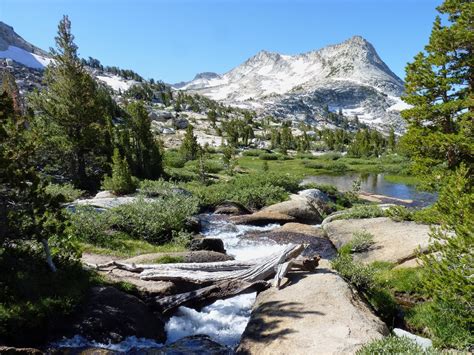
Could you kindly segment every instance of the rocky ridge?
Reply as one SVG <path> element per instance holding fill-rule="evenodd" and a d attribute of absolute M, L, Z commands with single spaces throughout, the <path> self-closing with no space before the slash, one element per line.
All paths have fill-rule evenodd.
<path fill-rule="evenodd" d="M 265 51 L 261 51 L 240 65 L 222 75 L 211 73 L 198 74 L 191 82 L 177 84 L 176 88 L 193 91 L 215 100 L 222 101 L 227 104 L 256 109 L 283 119 L 318 123 L 327 105 L 330 111 L 342 110 L 343 114 L 350 117 L 357 115 L 361 121 L 374 126 L 383 126 L 392 125 L 401 129 L 402 122 L 398 112 L 407 106 L 400 100 L 404 89 L 403 81 L 392 72 L 379 56 L 371 43 L 359 36 L 355 36 L 343 42 L 306 53 L 295 55 L 286 55 Z"/>

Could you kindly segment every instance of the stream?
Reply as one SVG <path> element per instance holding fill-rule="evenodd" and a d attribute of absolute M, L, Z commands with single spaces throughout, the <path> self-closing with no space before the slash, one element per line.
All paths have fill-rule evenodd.
<path fill-rule="evenodd" d="M 181 306 L 165 325 L 167 340 L 166 344 L 160 344 L 148 339 L 130 337 L 118 344 L 101 344 L 90 342 L 78 335 L 73 338 L 63 340 L 52 345 L 56 347 L 98 347 L 120 352 L 126 352 L 132 349 L 159 348 L 187 336 L 202 334 L 207 335 L 213 340 L 232 349 L 238 345 L 242 334 L 250 318 L 252 307 L 256 298 L 256 292 L 236 296 L 223 300 L 219 300 L 199 310 Z M 200 216 L 202 227 L 202 234 L 206 237 L 218 238 L 222 239 L 227 253 L 237 260 L 246 260 L 265 257 L 281 250 L 286 246 L 264 238 L 257 238 L 247 239 L 241 237 L 248 233 L 264 233 L 279 227 L 278 223 L 260 227 L 245 225 L 236 225 L 230 222 L 226 216 L 210 214 L 204 214 Z M 419 207 L 433 203 L 436 199 L 436 195 L 419 191 L 408 185 L 391 183 L 384 180 L 382 174 L 370 174 L 361 179 L 361 190 L 367 192 L 405 199 L 410 199 L 414 201 L 413 205 Z M 332 184 L 342 191 L 351 189 L 353 181 L 361 176 L 353 174 L 341 176 L 318 176 L 305 178 L 304 183 L 315 182 L 321 184 Z"/>
<path fill-rule="evenodd" d="M 241 336 L 249 320 L 252 307 L 256 298 L 256 292 L 236 296 L 223 300 L 219 300 L 203 308 L 199 311 L 186 307 L 180 307 L 174 316 L 170 318 L 165 328 L 168 336 L 167 341 L 172 342 L 189 335 L 202 334 L 208 335 L 215 341 L 230 347 L 234 347 L 238 345 Z M 271 224 L 261 227 L 242 225 L 236 225 L 228 221 L 226 217 L 209 214 L 200 216 L 203 227 L 202 234 L 206 237 L 219 238 L 223 240 L 227 253 L 237 260 L 246 260 L 264 257 L 284 249 L 285 245 L 281 245 L 269 240 L 258 239 L 258 241 L 241 239 L 242 235 L 251 232 L 266 232 L 278 227 L 278 224 Z"/>

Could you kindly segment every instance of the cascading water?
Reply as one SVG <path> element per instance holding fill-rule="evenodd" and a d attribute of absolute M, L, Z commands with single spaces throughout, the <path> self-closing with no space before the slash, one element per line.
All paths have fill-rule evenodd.
<path fill-rule="evenodd" d="M 219 300 L 199 311 L 186 307 L 179 307 L 177 312 L 166 325 L 167 337 L 169 343 L 185 336 L 200 334 L 207 334 L 216 342 L 232 347 L 237 345 L 250 317 L 252 307 L 256 298 L 256 292 L 244 294 L 223 300 Z M 224 217 L 210 214 L 201 216 L 203 227 L 202 234 L 206 237 L 219 238 L 223 240 L 227 253 L 237 260 L 248 260 L 267 256 L 282 250 L 285 246 L 266 239 L 256 241 L 247 240 L 240 238 L 247 233 L 254 232 L 267 232 L 280 226 L 276 223 L 261 227 L 242 225 L 236 225 L 230 222 Z"/>
<path fill-rule="evenodd" d="M 165 327 L 168 344 L 187 336 L 201 334 L 209 335 L 212 340 L 232 348 L 238 345 L 241 336 L 250 318 L 251 310 L 256 298 L 256 292 L 234 296 L 223 300 L 218 300 L 198 311 L 184 306 L 179 307 L 175 314 L 170 318 Z M 241 237 L 248 233 L 268 232 L 280 226 L 276 224 L 270 224 L 262 227 L 232 224 L 225 216 L 208 214 L 200 216 L 203 227 L 202 232 L 203 236 L 222 239 L 227 253 L 237 260 L 246 260 L 264 257 L 284 249 L 286 245 L 278 244 L 266 238 L 248 240 Z M 76 336 L 53 344 L 54 347 L 97 347 L 122 352 L 126 352 L 132 349 L 155 348 L 164 346 L 148 339 L 129 337 L 123 342 L 116 344 L 103 344 L 89 341 L 78 335 Z"/>

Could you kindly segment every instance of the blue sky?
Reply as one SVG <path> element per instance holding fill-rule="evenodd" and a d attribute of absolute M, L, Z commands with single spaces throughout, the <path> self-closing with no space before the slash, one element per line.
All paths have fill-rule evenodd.
<path fill-rule="evenodd" d="M 53 45 L 58 22 L 64 13 L 71 17 L 73 31 L 82 57 L 93 56 L 106 65 L 114 65 L 134 70 L 146 78 L 160 79 L 170 83 L 192 79 L 196 73 L 206 71 L 224 73 L 242 62 L 262 49 L 288 54 L 294 54 L 317 49 L 329 44 L 339 43 L 354 35 L 361 35 L 373 44 L 381 57 L 397 75 L 403 78 L 405 65 L 427 42 L 440 0 L 212 0 L 0 0 L 0 20 L 14 27 L 17 32 L 28 41 L 46 50 Z"/>

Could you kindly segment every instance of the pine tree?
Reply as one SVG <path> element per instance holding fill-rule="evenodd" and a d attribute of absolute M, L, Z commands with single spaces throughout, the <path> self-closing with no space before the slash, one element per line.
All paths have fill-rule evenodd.
<path fill-rule="evenodd" d="M 286 155 L 288 150 L 293 148 L 294 146 L 294 139 L 291 130 L 288 125 L 284 124 L 282 128 L 281 133 L 281 140 L 280 149 L 282 153 Z"/>
<path fill-rule="evenodd" d="M 189 161 L 190 160 L 195 160 L 198 156 L 199 151 L 200 147 L 194 134 L 194 130 L 192 125 L 188 125 L 185 135 L 180 148 L 180 152 L 184 159 Z"/>
<path fill-rule="evenodd" d="M 215 110 L 209 110 L 207 114 L 208 119 L 211 123 L 212 127 L 215 127 L 216 124 L 217 114 Z"/>
<path fill-rule="evenodd" d="M 271 134 L 271 148 L 274 149 L 280 147 L 281 143 L 281 135 L 278 129 L 272 129 Z"/>
<path fill-rule="evenodd" d="M 474 202 L 473 179 L 469 174 L 469 170 L 463 164 L 449 178 L 441 190 L 435 206 L 442 220 L 441 226 L 433 228 L 430 234 L 434 241 L 430 248 L 430 253 L 420 255 L 424 265 L 424 285 L 428 293 L 433 295 L 433 306 L 437 313 L 437 317 L 444 317 L 449 324 L 457 324 L 461 329 L 465 329 L 466 335 L 464 342 L 464 346 L 472 345 L 473 338 L 472 330 L 474 315 L 474 285 L 472 280 L 474 273 Z M 453 341 L 450 334 L 440 335 L 447 338 L 446 342 Z M 459 338 L 450 346 L 459 346 Z M 433 327 L 434 332 L 440 331 Z"/>
<path fill-rule="evenodd" d="M 106 114 L 98 86 L 94 79 L 88 74 L 78 56 L 77 50 L 71 30 L 71 23 L 65 15 L 58 25 L 58 34 L 56 38 L 56 49 L 50 49 L 54 60 L 47 68 L 45 74 L 45 89 L 32 96 L 31 100 L 33 107 L 38 113 L 41 122 L 36 124 L 49 132 L 47 133 L 42 132 L 37 136 L 46 135 L 60 137 L 61 145 L 55 147 L 56 152 L 51 154 L 49 163 L 53 163 L 61 169 L 60 173 L 73 180 L 76 186 L 86 189 L 95 189 L 100 178 L 106 169 L 106 163 L 109 157 L 110 149 L 106 144 L 106 136 L 108 135 Z"/>
<path fill-rule="evenodd" d="M 112 172 L 111 176 L 105 176 L 103 183 L 103 189 L 110 190 L 116 194 L 121 195 L 134 192 L 136 187 L 131 174 L 129 166 L 126 159 L 121 156 L 118 148 L 115 148 L 112 160 Z"/>
<path fill-rule="evenodd" d="M 22 114 L 24 110 L 24 105 L 17 85 L 13 74 L 6 70 L 4 70 L 2 77 L 2 86 L 0 90 L 7 93 L 11 98 L 13 102 L 13 109 L 17 115 Z"/>
<path fill-rule="evenodd" d="M 223 163 L 229 175 L 234 175 L 234 169 L 236 164 L 235 153 L 235 149 L 234 147 L 230 145 L 226 145 L 222 150 L 223 154 Z"/>
<path fill-rule="evenodd" d="M 403 140 L 404 149 L 416 162 L 416 168 L 420 175 L 441 175 L 445 169 L 453 170 L 463 162 L 473 161 L 474 123 L 474 55 L 473 51 L 474 35 L 474 2 L 467 0 L 446 0 L 437 10 L 449 20 L 445 26 L 439 16 L 435 20 L 429 42 L 424 51 L 415 56 L 414 61 L 406 66 L 406 95 L 403 100 L 414 107 L 401 112 L 408 123 L 408 131 Z"/>
<path fill-rule="evenodd" d="M 151 123 L 148 117 L 148 113 L 142 101 L 136 101 L 127 105 L 127 112 L 129 116 L 127 120 L 127 126 L 130 131 L 130 139 L 131 163 L 134 175 L 140 178 L 153 179 L 159 178 L 162 174 L 162 159 L 159 147 L 153 136 L 151 129 Z"/>
<path fill-rule="evenodd" d="M 394 127 L 391 127 L 389 133 L 388 139 L 387 141 L 387 145 L 390 151 L 393 152 L 395 151 L 396 147 L 396 139 L 395 132 L 393 128 Z"/>
<path fill-rule="evenodd" d="M 51 271 L 55 272 L 56 268 L 48 241 L 50 237 L 57 237 L 60 243 L 66 227 L 62 204 L 65 199 L 61 196 L 51 196 L 46 193 L 44 182 L 40 180 L 35 167 L 31 162 L 30 158 L 33 154 L 34 148 L 30 140 L 25 138 L 26 126 L 24 118 L 15 112 L 13 98 L 9 96 L 5 90 L 0 95 L 0 249 L 20 246 L 20 240 L 36 241 L 43 245 L 47 263 Z"/>

